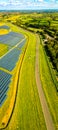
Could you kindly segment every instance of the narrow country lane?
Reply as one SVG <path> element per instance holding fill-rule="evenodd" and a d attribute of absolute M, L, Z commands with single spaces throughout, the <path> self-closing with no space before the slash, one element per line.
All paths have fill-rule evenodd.
<path fill-rule="evenodd" d="M 49 111 L 48 105 L 45 97 L 41 83 L 40 79 L 39 68 L 39 61 L 38 63 L 39 59 L 39 46 L 40 40 L 38 35 L 36 35 L 37 42 L 36 43 L 36 57 L 35 68 L 35 72 L 36 82 L 38 90 L 40 100 L 42 108 L 42 109 L 44 116 L 47 129 L 48 130 L 55 130 L 53 122 L 51 115 Z"/>

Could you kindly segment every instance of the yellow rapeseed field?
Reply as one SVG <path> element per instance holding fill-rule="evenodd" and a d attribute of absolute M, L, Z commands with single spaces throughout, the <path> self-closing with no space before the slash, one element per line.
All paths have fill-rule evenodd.
<path fill-rule="evenodd" d="M 0 35 L 3 35 L 8 34 L 9 30 L 5 29 L 0 29 Z"/>
<path fill-rule="evenodd" d="M 0 26 L 4 25 L 4 23 L 2 22 L 0 22 Z"/>

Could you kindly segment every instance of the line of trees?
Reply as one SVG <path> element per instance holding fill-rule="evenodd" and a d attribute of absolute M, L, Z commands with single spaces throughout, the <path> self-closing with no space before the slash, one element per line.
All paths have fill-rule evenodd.
<path fill-rule="evenodd" d="M 50 58 L 53 64 L 53 65 L 56 69 L 58 72 L 58 41 L 54 40 L 50 40 L 46 42 L 45 45 L 45 49 L 47 54 Z"/>

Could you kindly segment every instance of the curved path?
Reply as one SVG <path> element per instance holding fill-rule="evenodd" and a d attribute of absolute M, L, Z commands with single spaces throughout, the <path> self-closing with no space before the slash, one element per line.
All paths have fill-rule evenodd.
<path fill-rule="evenodd" d="M 39 48 L 40 40 L 38 35 L 36 35 L 37 42 L 36 43 L 36 57 L 35 70 L 36 82 L 38 90 L 40 100 L 42 108 L 42 109 L 44 116 L 47 129 L 48 130 L 55 130 L 52 118 L 50 113 L 49 110 L 45 96 L 43 90 L 40 79 L 39 68 L 39 61 L 38 63 L 39 59 Z"/>

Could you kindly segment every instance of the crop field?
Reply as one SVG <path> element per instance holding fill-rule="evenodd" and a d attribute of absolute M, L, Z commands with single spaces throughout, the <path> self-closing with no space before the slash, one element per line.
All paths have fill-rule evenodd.
<path fill-rule="evenodd" d="M 4 24 L 4 22 L 0 22 L 0 26 L 3 26 Z"/>
<path fill-rule="evenodd" d="M 1 26 L 0 24 L 0 35 L 3 35 L 4 33 L 4 35 L 9 33 L 10 29 L 8 26 L 4 25 Z"/>
<path fill-rule="evenodd" d="M 0 35 L 7 34 L 8 34 L 8 30 L 4 29 L 0 29 Z"/>

